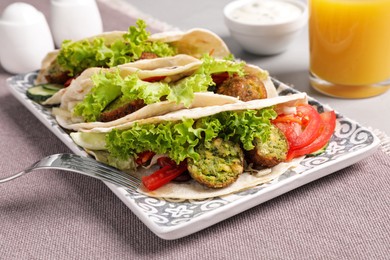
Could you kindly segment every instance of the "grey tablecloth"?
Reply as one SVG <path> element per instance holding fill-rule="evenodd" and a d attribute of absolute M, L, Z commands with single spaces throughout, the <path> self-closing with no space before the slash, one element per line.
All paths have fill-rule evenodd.
<path fill-rule="evenodd" d="M 204 230 L 184 238 L 171 241 L 162 240 L 153 234 L 102 182 L 72 173 L 49 171 L 40 171 L 0 186 L 0 259 L 277 259 L 390 259 L 390 157 L 379 149 L 374 155 L 354 165 L 249 210 Z M 9 75 L 0 69 L 0 177 L 19 170 L 42 157 L 50 154 L 70 151 L 26 109 L 12 96 L 5 86 L 5 80 Z M 106 30 L 125 29 L 135 20 L 100 4 Z M 29 0 L 39 9 L 48 12 L 48 1 Z M 13 1 L 0 2 L 0 10 Z"/>

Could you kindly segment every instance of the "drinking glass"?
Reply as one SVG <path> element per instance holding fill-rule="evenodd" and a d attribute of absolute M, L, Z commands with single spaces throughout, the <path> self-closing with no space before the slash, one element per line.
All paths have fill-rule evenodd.
<path fill-rule="evenodd" d="M 342 98 L 364 98 L 378 95 L 387 91 L 390 86 L 390 0 L 309 0 L 309 30 L 310 52 L 310 81 L 313 88 L 327 95 Z"/>

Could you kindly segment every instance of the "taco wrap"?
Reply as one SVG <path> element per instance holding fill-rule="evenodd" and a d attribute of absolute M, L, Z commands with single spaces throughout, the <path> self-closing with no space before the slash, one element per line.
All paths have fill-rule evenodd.
<path fill-rule="evenodd" d="M 109 128 L 94 128 L 87 132 L 71 132 L 72 139 L 98 160 L 141 178 L 143 182 L 140 191 L 150 196 L 157 197 L 189 199 L 201 199 L 226 195 L 250 188 L 273 180 L 292 167 L 296 166 L 305 154 L 296 151 L 310 152 L 306 147 L 323 146 L 328 142 L 333 132 L 335 121 L 334 112 L 325 112 L 320 115 L 304 112 L 316 110 L 307 103 L 306 93 L 287 96 L 199 108 L 183 109 L 159 116 L 138 120 Z M 274 122 L 289 124 L 286 119 L 291 121 L 293 117 L 305 121 L 302 134 L 297 136 L 308 138 L 308 131 L 313 131 L 313 126 L 319 126 L 313 140 L 302 143 L 301 138 L 290 139 L 291 136 Z M 158 164 L 162 169 L 155 169 Z M 294 157 L 289 156 L 293 151 Z M 318 118 L 323 121 L 317 122 Z"/>
<path fill-rule="evenodd" d="M 246 64 L 242 62 L 216 58 L 206 55 L 199 59 L 185 54 L 181 54 L 171 57 L 157 58 L 149 60 L 141 60 L 121 65 L 114 68 L 90 68 L 84 71 L 81 75 L 74 79 L 68 87 L 62 89 L 42 104 L 47 105 L 59 105 L 53 108 L 53 113 L 61 126 L 67 129 L 76 130 L 86 130 L 98 127 L 111 127 L 139 119 L 160 115 L 185 108 L 202 107 L 247 101 L 253 99 L 271 98 L 277 96 L 276 90 L 267 72 L 256 66 Z"/>
<path fill-rule="evenodd" d="M 78 76 L 86 69 L 92 67 L 112 67 L 142 59 L 150 59 L 161 57 L 173 56 L 179 54 L 186 54 L 194 57 L 199 58 L 206 53 L 218 58 L 223 58 L 231 54 L 226 45 L 220 37 L 208 30 L 196 28 L 185 32 L 179 31 L 175 31 L 151 34 L 146 29 L 146 23 L 142 20 L 138 20 L 135 26 L 130 26 L 128 31 L 118 31 L 108 32 L 75 42 L 68 40 L 64 41 L 60 49 L 53 52 L 48 53 L 42 62 L 40 71 L 36 80 L 36 84 L 48 83 L 69 84 L 70 80 Z"/>

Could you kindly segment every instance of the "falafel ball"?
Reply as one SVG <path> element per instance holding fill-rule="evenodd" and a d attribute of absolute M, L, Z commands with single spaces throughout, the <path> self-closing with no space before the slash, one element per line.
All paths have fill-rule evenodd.
<path fill-rule="evenodd" d="M 206 186 L 212 188 L 223 188 L 235 182 L 244 169 L 244 155 L 242 150 L 239 145 L 230 141 L 226 141 L 221 138 L 216 138 L 210 142 L 207 142 L 198 146 L 196 151 L 200 154 L 201 158 L 195 161 L 191 159 L 188 159 L 188 171 L 193 179 Z"/>
<path fill-rule="evenodd" d="M 248 163 L 253 163 L 253 167 L 272 167 L 286 160 L 287 154 L 289 147 L 288 142 L 285 136 L 282 131 L 277 128 L 277 127 L 272 125 L 270 135 L 266 142 L 262 142 L 262 140 L 257 137 L 254 141 L 255 148 L 252 150 L 247 152 L 246 156 Z"/>
<path fill-rule="evenodd" d="M 255 75 L 248 74 L 242 77 L 237 75 L 227 79 L 219 86 L 217 88 L 216 93 L 236 97 L 243 101 L 248 101 L 258 99 L 263 99 L 267 98 L 267 92 L 263 82 L 260 78 Z"/>

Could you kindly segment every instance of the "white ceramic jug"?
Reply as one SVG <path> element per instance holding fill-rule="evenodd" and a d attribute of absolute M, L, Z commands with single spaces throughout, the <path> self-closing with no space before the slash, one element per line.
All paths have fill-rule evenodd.
<path fill-rule="evenodd" d="M 9 72 L 15 74 L 31 72 L 40 68 L 41 62 L 47 53 L 54 50 L 54 45 L 51 33 L 48 24 L 44 15 L 31 5 L 25 3 L 17 2 L 6 7 L 0 19 L 0 61 L 4 69 Z"/>
<path fill-rule="evenodd" d="M 102 33 L 103 29 L 100 13 L 95 0 L 51 0 L 51 19 L 50 24 L 56 47 L 60 47 L 64 40 L 77 40 Z"/>

